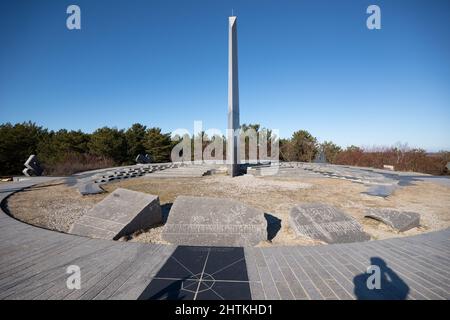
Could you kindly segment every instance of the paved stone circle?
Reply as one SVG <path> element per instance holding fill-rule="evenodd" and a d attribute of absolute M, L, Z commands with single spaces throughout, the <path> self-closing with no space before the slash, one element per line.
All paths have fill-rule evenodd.
<path fill-rule="evenodd" d="M 403 232 L 418 226 L 420 225 L 420 214 L 414 212 L 410 212 L 400 211 L 392 209 L 386 208 L 371 208 L 366 210 L 365 217 L 369 217 L 383 222 L 388 225 L 400 232 Z"/>
<path fill-rule="evenodd" d="M 289 217 L 289 222 L 291 227 L 297 236 L 305 236 L 328 243 L 341 243 L 365 241 L 369 240 L 370 236 L 363 231 L 362 227 L 354 218 L 331 206 L 324 204 L 302 204 L 292 208 Z"/>
<path fill-rule="evenodd" d="M 247 206 L 239 202 L 227 199 L 204 197 L 178 196 L 176 199 L 170 211 L 167 222 L 163 229 L 162 235 L 163 239 L 173 244 L 186 245 L 227 246 L 253 246 L 267 239 L 267 224 L 262 211 Z"/>
<path fill-rule="evenodd" d="M 2 206 L 0 210 L 0 241 L 2 248 L 0 271 L 0 299 L 16 300 L 93 299 L 144 299 L 149 296 L 152 285 L 160 283 L 158 294 L 163 289 L 171 298 L 193 299 L 194 293 L 189 291 L 191 282 L 198 282 L 196 300 L 211 299 L 212 288 L 226 299 L 277 299 L 377 299 L 450 300 L 449 278 L 442 275 L 450 273 L 450 266 L 446 261 L 450 260 L 450 229 L 411 236 L 357 243 L 320 246 L 286 246 L 231 248 L 227 251 L 215 248 L 177 246 L 142 243 L 134 243 L 85 239 L 28 225 L 7 215 Z M 396 275 L 394 286 L 382 283 L 381 290 L 368 290 L 366 267 L 374 263 L 374 256 L 380 268 L 389 268 L 390 274 Z M 81 290 L 68 289 L 66 281 L 55 281 L 55 267 L 74 265 L 80 266 L 82 273 Z M 55 180 L 49 177 L 34 177 L 26 180 L 0 184 L 0 202 L 16 191 L 38 184 Z M 179 273 L 178 278 L 186 282 L 187 287 L 161 273 L 167 264 L 166 271 Z M 200 271 L 202 281 L 194 280 Z M 184 258 L 179 256 L 178 251 L 184 252 Z M 164 280 L 157 278 L 164 275 Z"/>
<path fill-rule="evenodd" d="M 143 193 L 120 188 L 118 188 L 95 206 L 78 220 L 74 224 L 70 229 L 69 233 L 95 238 L 110 239 L 116 240 L 125 235 L 128 235 L 139 230 L 148 228 L 155 224 L 162 222 L 162 214 L 158 196 Z"/>

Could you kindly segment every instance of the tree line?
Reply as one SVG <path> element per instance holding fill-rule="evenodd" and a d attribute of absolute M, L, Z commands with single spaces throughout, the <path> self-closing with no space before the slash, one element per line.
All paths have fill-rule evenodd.
<path fill-rule="evenodd" d="M 100 128 L 89 134 L 81 131 L 69 131 L 64 129 L 56 131 L 46 129 L 31 122 L 14 124 L 8 123 L 0 125 L 0 175 L 9 175 L 20 174 L 24 167 L 23 164 L 30 154 L 36 154 L 44 169 L 46 174 L 70 174 L 75 172 L 68 172 L 94 169 L 111 166 L 134 164 L 136 156 L 140 153 L 147 153 L 151 155 L 154 162 L 170 162 L 170 154 L 173 144 L 170 137 L 170 133 L 163 133 L 161 129 L 156 127 L 149 128 L 141 124 L 134 124 L 126 130 L 106 127 Z"/>
<path fill-rule="evenodd" d="M 171 133 L 164 133 L 159 127 L 150 127 L 137 123 L 126 129 L 121 129 L 106 127 L 100 128 L 91 133 L 64 129 L 56 131 L 46 129 L 32 122 L 25 122 L 16 124 L 6 123 L 0 125 L 0 176 L 15 175 L 21 174 L 26 160 L 32 153 L 37 155 L 47 175 L 68 175 L 77 172 L 114 166 L 134 164 L 137 154 L 149 154 L 154 162 L 169 162 L 172 148 L 179 142 L 171 140 Z M 291 161 L 310 162 L 315 161 L 320 153 L 324 154 L 329 163 L 381 168 L 385 165 L 393 165 L 396 170 L 413 171 L 440 175 L 449 173 L 446 165 L 450 160 L 450 152 L 441 152 L 431 155 L 420 149 L 411 149 L 406 146 L 373 149 L 369 150 L 353 146 L 344 149 L 329 140 L 319 144 L 319 140 L 306 130 L 300 130 L 293 133 L 289 139 L 279 139 L 280 161 Z M 253 129 L 257 132 L 265 132 L 270 137 L 271 131 L 262 127 L 258 124 L 243 124 L 242 129 Z M 207 146 L 212 137 L 208 138 L 202 133 L 202 143 L 203 149 Z M 224 155 L 226 149 L 224 144 Z"/>
<path fill-rule="evenodd" d="M 448 166 L 450 162 L 450 152 L 446 151 L 442 151 L 431 154 L 420 148 L 411 148 L 406 144 L 399 144 L 395 146 L 387 147 L 362 148 L 354 145 L 350 146 L 345 149 L 330 141 L 319 143 L 317 139 L 308 132 L 304 130 L 293 132 L 291 139 L 282 139 L 280 142 L 280 161 L 291 161 L 310 162 L 316 160 L 319 153 L 323 153 L 328 163 L 334 164 L 378 168 L 383 169 L 385 165 L 393 166 L 396 171 L 405 171 L 418 172 L 436 175 L 446 175 L 450 174 Z"/>

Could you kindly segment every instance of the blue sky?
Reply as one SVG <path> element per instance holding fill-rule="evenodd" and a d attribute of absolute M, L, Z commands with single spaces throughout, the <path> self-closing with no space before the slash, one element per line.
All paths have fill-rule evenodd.
<path fill-rule="evenodd" d="M 450 0 L 425 1 L 335 0 L 243 0 L 237 1 L 215 0 L 117 0 L 25 1 L 5 0 L 0 2 L 0 123 L 31 120 L 51 129 L 81 129 L 88 132 L 105 125 L 126 128 L 135 122 L 161 127 L 165 132 L 184 127 L 192 132 L 194 120 L 202 120 L 205 128 L 226 129 L 227 109 L 227 72 L 228 18 L 233 8 L 238 17 L 238 42 L 241 121 L 280 130 L 281 136 L 288 137 L 297 129 L 307 129 L 321 141 L 330 140 L 343 146 L 354 144 L 362 146 L 389 145 L 400 142 L 434 151 L 450 148 Z M 371 3 L 381 6 L 382 30 L 366 29 L 366 9 Z M 75 3 L 81 7 L 81 30 L 67 30 L 66 25 L 66 7 Z"/>

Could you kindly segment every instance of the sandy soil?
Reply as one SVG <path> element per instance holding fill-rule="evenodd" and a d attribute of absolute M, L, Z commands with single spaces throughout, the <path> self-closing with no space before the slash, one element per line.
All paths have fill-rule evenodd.
<path fill-rule="evenodd" d="M 387 198 L 374 197 L 361 193 L 367 189 L 364 185 L 343 180 L 324 178 L 301 178 L 244 176 L 233 178 L 223 175 L 214 175 L 200 178 L 152 178 L 145 177 L 108 184 L 104 187 L 109 193 L 119 187 L 159 195 L 164 211 L 168 212 L 170 205 L 178 195 L 205 196 L 221 197 L 234 199 L 259 209 L 281 220 L 281 228 L 272 240 L 261 244 L 262 246 L 279 245 L 313 245 L 319 243 L 305 237 L 296 240 L 288 224 L 288 213 L 295 204 L 318 202 L 329 204 L 341 209 L 356 218 L 373 239 L 380 239 L 417 234 L 450 227 L 450 187 L 424 182 L 418 182 L 414 185 L 400 188 Z M 107 194 L 82 197 L 75 189 L 59 184 L 43 185 L 12 195 L 8 201 L 8 208 L 14 216 L 24 221 L 41 226 L 66 232 L 72 223 Z M 385 207 L 421 213 L 421 226 L 402 233 L 398 232 L 378 221 L 363 217 L 364 210 L 369 207 Z M 161 238 L 161 226 L 134 234 L 126 240 L 156 243 L 165 243 Z"/>
<path fill-rule="evenodd" d="M 94 206 L 98 202 L 104 198 L 107 194 L 87 196 L 83 196 L 73 188 L 68 187 L 61 181 L 53 181 L 49 183 L 40 184 L 26 189 L 10 196 L 7 201 L 7 208 L 10 214 L 18 219 L 31 224 L 49 229 L 58 231 L 67 232 L 75 221 Z"/>

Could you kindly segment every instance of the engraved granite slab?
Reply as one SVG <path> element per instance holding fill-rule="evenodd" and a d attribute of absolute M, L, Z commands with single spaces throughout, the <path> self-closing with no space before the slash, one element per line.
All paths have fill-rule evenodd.
<path fill-rule="evenodd" d="M 399 211 L 387 208 L 371 208 L 366 211 L 365 216 L 371 218 L 381 221 L 395 229 L 399 231 L 399 232 L 403 232 L 418 226 L 420 225 L 420 214 L 412 212 Z"/>
<path fill-rule="evenodd" d="M 290 225 L 297 236 L 305 236 L 328 243 L 342 243 L 366 241 L 370 239 L 369 235 L 363 231 L 362 227 L 355 219 L 341 211 L 331 206 L 323 204 L 305 204 L 296 206 L 291 209 L 289 220 Z"/>
<path fill-rule="evenodd" d="M 155 224 L 162 223 L 162 218 L 161 209 L 158 196 L 143 193 L 120 188 L 118 188 L 84 215 L 77 220 L 70 229 L 69 233 L 95 238 L 109 239 L 116 240 L 125 235 L 129 235 L 136 231 L 148 228 Z"/>
<path fill-rule="evenodd" d="M 162 231 L 162 238 L 171 243 L 181 245 L 227 246 L 253 246 L 262 241 L 267 239 L 267 222 L 262 211 L 247 206 L 239 202 L 227 199 L 204 197 L 179 196 L 176 199 L 170 211 L 167 222 Z"/>

